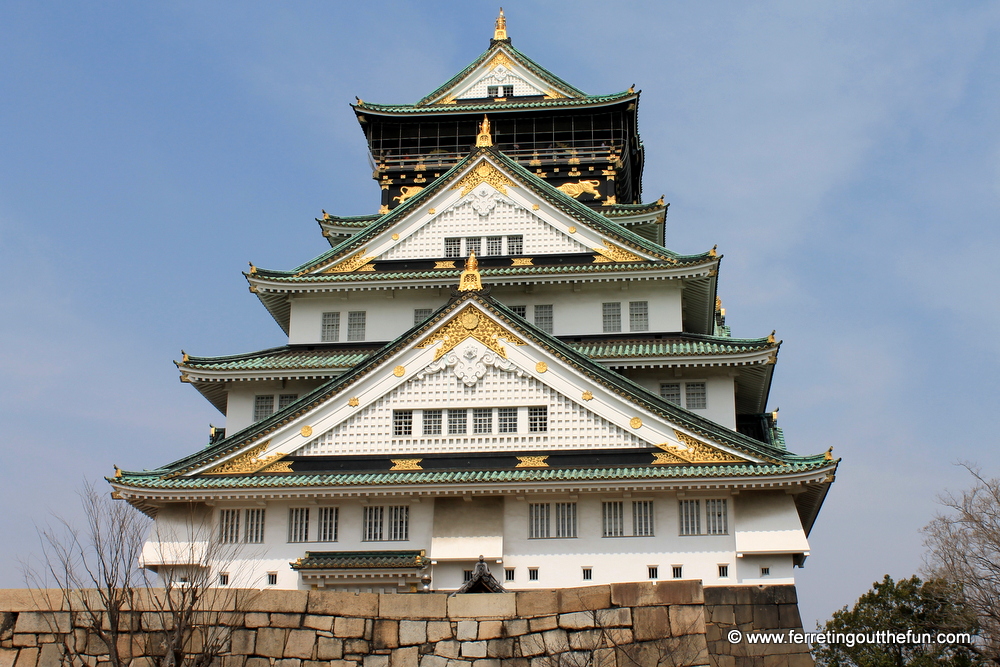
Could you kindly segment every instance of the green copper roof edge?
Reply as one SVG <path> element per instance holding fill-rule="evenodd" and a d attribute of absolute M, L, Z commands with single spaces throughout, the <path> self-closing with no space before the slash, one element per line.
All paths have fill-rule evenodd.
<path fill-rule="evenodd" d="M 635 92 L 622 91 L 605 95 L 595 96 L 587 96 L 582 98 L 566 97 L 547 99 L 537 99 L 518 101 L 514 98 L 501 102 L 485 102 L 425 105 L 383 104 L 366 102 L 360 105 L 351 105 L 358 114 L 369 113 L 398 114 L 415 115 L 419 114 L 464 113 L 482 112 L 486 113 L 525 109 L 572 107 L 584 107 L 592 105 L 603 105 L 639 97 Z"/>

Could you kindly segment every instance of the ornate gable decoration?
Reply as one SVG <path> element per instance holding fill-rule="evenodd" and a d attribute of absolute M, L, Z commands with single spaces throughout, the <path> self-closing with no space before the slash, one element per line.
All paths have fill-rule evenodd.
<path fill-rule="evenodd" d="M 466 196 L 482 183 L 486 183 L 490 185 L 502 194 L 507 195 L 506 187 L 519 187 L 488 161 L 483 159 L 450 189 L 462 189 L 461 196 Z"/>
<path fill-rule="evenodd" d="M 675 430 L 674 432 L 680 444 L 669 442 L 656 445 L 664 450 L 665 454 L 654 453 L 653 465 L 674 464 L 707 463 L 747 463 L 748 459 L 738 457 L 704 443 L 682 432 Z"/>
<path fill-rule="evenodd" d="M 506 351 L 499 339 L 504 339 L 513 345 L 526 345 L 524 341 L 496 322 L 487 318 L 479 309 L 469 304 L 452 317 L 447 323 L 440 327 L 415 347 L 426 348 L 438 343 L 442 343 L 435 353 L 435 362 L 468 338 L 474 338 L 506 360 Z"/>
<path fill-rule="evenodd" d="M 286 454 L 276 453 L 272 455 L 263 457 L 261 456 L 271 442 L 267 441 L 208 470 L 203 474 L 216 475 L 244 474 L 257 472 L 274 464 Z M 280 470 L 270 470 L 267 472 L 275 472 Z M 288 466 L 275 466 L 279 468 Z"/>

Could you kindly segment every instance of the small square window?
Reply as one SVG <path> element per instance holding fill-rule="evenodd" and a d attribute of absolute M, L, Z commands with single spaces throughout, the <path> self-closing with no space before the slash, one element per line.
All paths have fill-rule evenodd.
<path fill-rule="evenodd" d="M 507 237 L 507 255 L 519 255 L 523 254 L 523 236 L 519 235 Z"/>
<path fill-rule="evenodd" d="M 681 385 L 678 383 L 660 383 L 660 397 L 673 404 L 679 406 L 681 405 Z"/>
<path fill-rule="evenodd" d="M 621 304 L 616 302 L 602 303 L 602 310 L 603 332 L 607 333 L 621 332 Z"/>
<path fill-rule="evenodd" d="M 424 322 L 432 314 L 433 310 L 429 308 L 421 308 L 417 309 L 414 309 L 414 327 Z"/>
<path fill-rule="evenodd" d="M 281 394 L 278 398 L 278 409 L 280 410 L 286 408 L 298 399 L 298 394 Z"/>
<path fill-rule="evenodd" d="M 728 578 L 729 574 L 729 568 L 728 564 L 719 564 L 718 567 L 718 578 Z"/>
<path fill-rule="evenodd" d="M 770 568 L 768 567 L 761 567 L 760 570 L 760 575 L 761 577 L 765 577 L 770 576 Z"/>
<path fill-rule="evenodd" d="M 448 435 L 463 435 L 467 433 L 467 410 L 463 409 L 448 409 Z"/>
<path fill-rule="evenodd" d="M 473 574 L 473 570 L 463 570 L 463 582 L 467 582 L 471 581 Z"/>
<path fill-rule="evenodd" d="M 533 407 L 528 408 L 528 420 L 529 432 L 548 432 L 547 406 Z"/>
<path fill-rule="evenodd" d="M 515 581 L 515 568 L 505 568 L 505 582 L 511 582 Z"/>
<path fill-rule="evenodd" d="M 551 334 L 554 330 L 554 322 L 553 305 L 534 305 L 534 325 L 544 332 Z"/>
<path fill-rule="evenodd" d="M 523 305 L 514 305 L 516 306 L 511 306 L 511 310 L 517 315 L 522 318 L 526 318 L 527 306 Z"/>
<path fill-rule="evenodd" d="M 629 302 L 629 309 L 630 331 L 635 332 L 641 332 L 648 331 L 649 327 L 648 301 Z"/>
<path fill-rule="evenodd" d="M 477 408 L 473 410 L 473 433 L 478 434 L 487 434 L 492 433 L 492 408 Z"/>
<path fill-rule="evenodd" d="M 703 409 L 707 408 L 707 403 L 706 384 L 703 382 L 690 382 L 685 384 L 685 406 L 689 409 Z"/>
<path fill-rule="evenodd" d="M 348 341 L 364 341 L 366 337 L 366 311 L 348 312 Z"/>
<path fill-rule="evenodd" d="M 514 85 L 504 85 L 502 88 L 504 97 L 509 97 L 513 96 L 514 92 Z"/>
<path fill-rule="evenodd" d="M 275 412 L 275 407 L 274 395 L 256 395 L 254 403 L 254 422 L 260 421 L 268 417 Z"/>
<path fill-rule="evenodd" d="M 582 578 L 584 581 L 588 581 L 592 580 L 592 568 L 588 567 L 584 567 L 582 570 Z"/>
<path fill-rule="evenodd" d="M 446 258 L 457 258 L 462 256 L 461 250 L 462 238 L 446 238 L 445 241 L 444 254 Z"/>
<path fill-rule="evenodd" d="M 529 576 L 528 577 L 529 581 L 538 581 L 538 568 L 529 568 L 528 571 Z"/>
<path fill-rule="evenodd" d="M 407 437 L 412 435 L 413 415 L 413 410 L 393 410 L 393 437 Z"/>
<path fill-rule="evenodd" d="M 503 237 L 499 236 L 487 237 L 486 250 L 486 255 L 493 256 L 502 255 L 502 245 Z"/>
<path fill-rule="evenodd" d="M 647 571 L 648 569 L 648 579 L 658 579 L 658 566 L 648 566 Z"/>
<path fill-rule="evenodd" d="M 423 410 L 423 435 L 441 435 L 442 429 L 442 410 Z"/>
<path fill-rule="evenodd" d="M 465 255 L 467 256 L 472 253 L 475 253 L 477 255 L 481 255 L 481 237 L 470 237 L 466 239 L 466 251 Z"/>
<path fill-rule="evenodd" d="M 278 576 L 276 572 L 268 572 L 267 575 L 267 585 L 272 586 L 277 585 L 278 581 Z"/>
<path fill-rule="evenodd" d="M 495 85 L 491 86 L 487 86 L 487 96 L 495 98 L 499 96 L 499 86 Z"/>
<path fill-rule="evenodd" d="M 219 573 L 219 586 L 229 586 L 229 573 Z"/>
<path fill-rule="evenodd" d="M 683 578 L 683 566 L 679 565 L 673 565 L 672 568 L 672 575 L 674 579 L 679 579 Z"/>
<path fill-rule="evenodd" d="M 339 339 L 340 323 L 340 312 L 323 312 L 322 317 L 321 342 L 337 342 Z"/>
<path fill-rule="evenodd" d="M 517 408 L 498 408 L 498 433 L 517 433 L 518 423 L 518 412 Z"/>

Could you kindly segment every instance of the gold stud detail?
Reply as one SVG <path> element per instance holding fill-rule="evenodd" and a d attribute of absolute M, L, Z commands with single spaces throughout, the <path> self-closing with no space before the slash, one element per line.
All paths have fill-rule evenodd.
<path fill-rule="evenodd" d="M 535 368 L 538 373 L 544 373 L 548 371 L 548 366 L 546 362 L 538 362 Z"/>
<path fill-rule="evenodd" d="M 634 429 L 638 429 L 642 427 L 643 423 L 640 417 L 633 417 L 630 421 L 630 426 Z"/>
<path fill-rule="evenodd" d="M 399 235 L 398 233 L 394 233 L 391 237 L 392 240 L 395 241 L 399 239 Z"/>
<path fill-rule="evenodd" d="M 402 377 L 405 373 L 405 367 L 401 366 L 396 366 L 393 371 L 393 375 L 397 377 Z"/>
<path fill-rule="evenodd" d="M 576 233 L 577 229 L 575 226 L 571 226 L 568 228 L 568 232 L 571 234 L 572 234 Z"/>
<path fill-rule="evenodd" d="M 436 210 L 435 208 L 431 208 L 428 210 L 428 214 L 432 215 L 436 214 Z"/>
<path fill-rule="evenodd" d="M 349 407 L 356 407 L 359 405 L 359 401 L 357 397 L 351 397 L 348 402 Z"/>
<path fill-rule="evenodd" d="M 582 394 L 582 399 L 586 401 L 591 401 L 594 397 L 591 391 L 587 390 L 589 391 L 584 391 Z"/>
<path fill-rule="evenodd" d="M 540 209 L 540 206 L 537 204 L 535 204 L 532 206 L 532 210 L 536 210 L 536 211 Z"/>
<path fill-rule="evenodd" d="M 313 430 L 311 426 L 305 424 L 300 430 L 300 434 L 304 437 L 309 437 L 313 434 Z"/>

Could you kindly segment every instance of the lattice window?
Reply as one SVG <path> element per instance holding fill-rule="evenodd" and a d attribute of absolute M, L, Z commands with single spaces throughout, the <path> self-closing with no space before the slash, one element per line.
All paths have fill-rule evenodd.
<path fill-rule="evenodd" d="M 648 301 L 634 301 L 629 303 L 629 311 L 630 331 L 635 332 L 643 332 L 649 330 L 649 320 Z"/>
<path fill-rule="evenodd" d="M 621 332 L 621 304 L 617 302 L 608 302 L 602 304 L 602 310 L 603 332 L 608 333 Z"/>
<path fill-rule="evenodd" d="M 520 255 L 524 253 L 524 240 L 522 235 L 512 235 L 507 237 L 507 255 Z"/>
<path fill-rule="evenodd" d="M 307 542 L 309 539 L 309 508 L 289 508 L 288 536 L 288 542 Z"/>
<path fill-rule="evenodd" d="M 221 543 L 231 544 L 240 542 L 240 509 L 224 509 L 219 512 L 219 539 Z"/>
<path fill-rule="evenodd" d="M 280 410 L 285 408 L 295 402 L 298 398 L 298 394 L 281 394 L 278 398 L 278 409 Z"/>
<path fill-rule="evenodd" d="M 339 507 L 320 507 L 318 510 L 317 540 L 321 542 L 334 542 L 338 540 Z"/>
<path fill-rule="evenodd" d="M 353 311 L 348 313 L 348 341 L 364 341 L 366 337 L 366 311 Z"/>
<path fill-rule="evenodd" d="M 706 533 L 710 535 L 719 535 L 728 533 L 728 504 L 726 499 L 707 499 L 705 503 L 706 505 Z"/>
<path fill-rule="evenodd" d="M 467 433 L 467 410 L 449 409 L 448 412 L 448 435 L 464 434 Z"/>
<path fill-rule="evenodd" d="M 441 435 L 442 429 L 442 410 L 424 410 L 422 415 L 423 421 L 423 435 Z"/>
<path fill-rule="evenodd" d="M 477 408 L 473 410 L 473 433 L 478 434 L 485 434 L 492 433 L 492 408 Z"/>
<path fill-rule="evenodd" d="M 548 431 L 548 409 L 546 406 L 528 407 L 528 422 L 529 432 L 535 433 Z"/>
<path fill-rule="evenodd" d="M 462 256 L 462 238 L 446 238 L 444 241 L 444 256 L 447 258 L 458 258 Z"/>
<path fill-rule="evenodd" d="M 324 312 L 322 315 L 321 342 L 335 342 L 339 341 L 340 331 L 340 312 Z"/>
<path fill-rule="evenodd" d="M 696 499 L 683 499 L 679 501 L 680 523 L 680 535 L 697 535 L 701 534 L 700 510 L 700 501 Z"/>
<path fill-rule="evenodd" d="M 477 255 L 481 255 L 481 243 L 482 239 L 479 237 L 466 237 L 466 251 L 463 255 L 467 257 L 474 252 Z"/>
<path fill-rule="evenodd" d="M 681 387 L 680 383 L 660 383 L 660 396 L 665 400 L 679 406 L 681 405 Z"/>
<path fill-rule="evenodd" d="M 555 503 L 556 533 L 556 537 L 565 538 L 572 538 L 577 537 L 577 507 L 576 503 Z"/>
<path fill-rule="evenodd" d="M 505 433 L 517 433 L 518 429 L 518 408 L 498 408 L 498 432 L 502 434 Z"/>
<path fill-rule="evenodd" d="M 633 501 L 632 505 L 633 521 L 633 536 L 654 536 L 653 509 L 653 501 L 649 500 L 643 501 Z"/>
<path fill-rule="evenodd" d="M 414 309 L 414 327 L 421 324 L 430 317 L 433 312 L 433 309 L 427 308 L 422 308 L 418 309 Z"/>
<path fill-rule="evenodd" d="M 514 85 L 503 85 L 502 88 L 503 93 L 503 97 L 512 97 L 514 94 Z"/>
<path fill-rule="evenodd" d="M 412 436 L 413 427 L 413 410 L 393 410 L 393 437 Z"/>
<path fill-rule="evenodd" d="M 486 238 L 486 255 L 491 256 L 503 255 L 503 237 L 499 236 L 492 236 Z"/>
<path fill-rule="evenodd" d="M 602 537 L 619 537 L 624 536 L 624 522 L 623 501 L 608 501 L 602 503 Z"/>
<path fill-rule="evenodd" d="M 249 543 L 263 543 L 264 539 L 264 529 L 265 511 L 263 508 L 245 509 L 244 536 L 244 542 Z"/>
<path fill-rule="evenodd" d="M 492 86 L 487 86 L 487 96 L 495 98 L 500 96 L 499 93 L 499 86 L 495 85 L 490 85 Z"/>
<path fill-rule="evenodd" d="M 274 413 L 275 409 L 275 401 L 273 395 L 256 395 L 254 402 L 254 410 L 253 419 L 255 423 L 268 417 Z"/>
<path fill-rule="evenodd" d="M 527 305 L 516 305 L 509 308 L 517 315 L 522 318 L 527 318 Z"/>
<path fill-rule="evenodd" d="M 550 505 L 547 503 L 531 503 L 529 506 L 529 539 L 541 539 L 550 537 Z"/>
<path fill-rule="evenodd" d="M 553 305 L 550 304 L 546 305 L 534 305 L 534 325 L 544 332 L 549 334 L 553 333 L 554 327 Z"/>
<path fill-rule="evenodd" d="M 687 409 L 703 409 L 707 408 L 707 402 L 706 383 L 702 382 L 688 382 L 685 386 L 685 401 Z"/>

